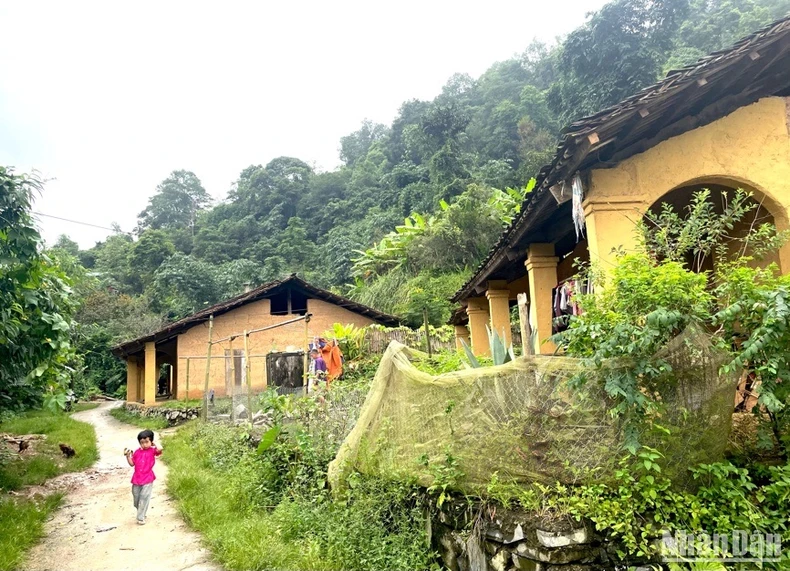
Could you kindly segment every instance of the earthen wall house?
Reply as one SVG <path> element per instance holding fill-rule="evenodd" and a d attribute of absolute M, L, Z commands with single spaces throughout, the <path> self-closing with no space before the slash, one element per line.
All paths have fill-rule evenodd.
<path fill-rule="evenodd" d="M 308 342 L 332 329 L 335 323 L 362 327 L 376 323 L 390 326 L 399 325 L 396 318 L 311 285 L 294 275 L 284 280 L 272 282 L 192 315 L 149 335 L 117 346 L 113 352 L 127 362 L 127 401 L 153 404 L 157 402 L 156 386 L 161 365 L 170 364 L 173 370 L 171 398 L 200 398 L 204 393 L 209 334 L 209 320 L 213 315 L 211 360 L 209 374 L 209 389 L 213 389 L 216 396 L 223 396 L 232 389 L 236 392 L 245 392 L 247 388 L 243 332 L 277 326 L 248 335 L 248 345 L 250 384 L 253 391 L 258 392 L 267 386 L 266 356 L 271 353 L 304 351 Z M 309 314 L 309 322 L 302 317 Z"/>

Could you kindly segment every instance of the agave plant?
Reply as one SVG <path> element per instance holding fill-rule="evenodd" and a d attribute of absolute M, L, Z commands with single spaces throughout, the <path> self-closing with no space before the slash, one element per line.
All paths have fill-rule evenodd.
<path fill-rule="evenodd" d="M 512 343 L 507 347 L 505 345 L 504 331 L 501 338 L 498 333 L 487 326 L 487 330 L 490 348 L 494 366 L 500 365 L 515 360 L 515 356 Z M 470 348 L 462 338 L 461 341 L 462 345 L 472 368 L 478 368 L 482 366 Z"/>

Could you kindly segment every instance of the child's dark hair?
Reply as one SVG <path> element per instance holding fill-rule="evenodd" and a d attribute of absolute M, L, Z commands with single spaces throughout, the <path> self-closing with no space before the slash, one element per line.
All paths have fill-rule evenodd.
<path fill-rule="evenodd" d="M 154 435 L 153 431 L 147 429 L 140 432 L 137 437 L 138 441 L 138 442 L 145 438 L 147 438 L 153 443 L 154 439 Z"/>
<path fill-rule="evenodd" d="M 318 349 L 316 348 L 314 348 L 310 350 L 310 354 L 318 354 L 320 353 Z"/>

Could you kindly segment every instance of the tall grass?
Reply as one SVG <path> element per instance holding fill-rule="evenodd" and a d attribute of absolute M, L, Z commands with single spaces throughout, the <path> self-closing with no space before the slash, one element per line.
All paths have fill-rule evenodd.
<path fill-rule="evenodd" d="M 427 541 L 422 505 L 415 501 L 412 487 L 376 480 L 358 480 L 343 502 L 334 502 L 325 485 L 325 468 L 334 451 L 320 448 L 322 441 L 297 428 L 260 456 L 248 443 L 245 430 L 192 422 L 167 440 L 168 492 L 177 499 L 179 508 L 185 519 L 201 532 L 218 561 L 229 570 L 333 570 L 425 569 L 434 560 Z"/>
<path fill-rule="evenodd" d="M 318 556 L 317 550 L 309 545 L 291 542 L 283 539 L 267 510 L 255 511 L 240 507 L 230 484 L 227 472 L 211 468 L 203 455 L 198 453 L 190 441 L 195 432 L 196 426 L 192 425 L 182 429 L 176 436 L 167 439 L 167 453 L 165 457 L 169 471 L 167 483 L 167 491 L 177 499 L 180 512 L 188 523 L 201 532 L 217 560 L 226 568 L 232 570 L 285 569 L 335 569 L 325 564 Z"/>
<path fill-rule="evenodd" d="M 54 494 L 44 498 L 24 499 L 8 496 L 0 498 L 0 563 L 0 571 L 9 571 L 13 569 L 18 569 L 26 550 L 33 546 L 43 534 L 44 524 L 47 518 L 60 504 L 62 500 L 62 494 Z"/>
<path fill-rule="evenodd" d="M 64 413 L 54 413 L 39 410 L 27 412 L 0 423 L 0 431 L 17 435 L 36 434 L 44 434 L 46 439 L 32 441 L 28 450 L 18 455 L 14 454 L 9 462 L 0 465 L 0 490 L 15 490 L 27 485 L 36 485 L 62 473 L 80 471 L 92 465 L 98 458 L 95 430 L 90 424 L 77 421 Z M 60 443 L 67 444 L 77 452 L 73 458 L 65 458 L 59 447 Z"/>

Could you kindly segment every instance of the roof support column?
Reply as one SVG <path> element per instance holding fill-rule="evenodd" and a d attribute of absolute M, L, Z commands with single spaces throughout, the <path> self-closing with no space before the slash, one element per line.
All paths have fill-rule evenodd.
<path fill-rule="evenodd" d="M 472 350 L 475 355 L 480 356 L 490 356 L 490 348 L 488 340 L 487 326 L 490 319 L 488 302 L 484 297 L 469 298 L 466 310 L 469 320 L 469 328 L 471 335 Z"/>
<path fill-rule="evenodd" d="M 463 350 L 463 346 L 462 341 L 468 346 L 470 345 L 470 335 L 468 327 L 465 325 L 455 325 L 455 336 L 456 346 L 457 350 Z"/>
<path fill-rule="evenodd" d="M 507 286 L 507 282 L 503 280 L 494 280 L 488 282 L 488 289 L 486 293 L 486 297 L 489 302 L 489 310 L 491 321 L 491 327 L 499 336 L 504 338 L 505 346 L 510 346 L 512 342 L 509 303 L 510 292 Z"/>
<path fill-rule="evenodd" d="M 143 386 L 144 388 L 144 405 L 155 405 L 157 383 L 158 377 L 156 363 L 156 351 L 155 342 L 145 342 L 145 373 Z"/>
<path fill-rule="evenodd" d="M 556 348 L 554 344 L 546 341 L 552 335 L 553 308 L 552 289 L 557 286 L 557 267 L 558 259 L 555 255 L 554 244 L 546 244 L 536 243 L 529 246 L 527 259 L 525 265 L 529 276 L 530 320 L 536 333 L 534 350 L 535 354 L 553 354 Z"/>
<path fill-rule="evenodd" d="M 136 402 L 138 398 L 138 363 L 135 357 L 130 356 L 126 358 L 127 372 L 127 387 L 126 402 Z"/>
<path fill-rule="evenodd" d="M 614 266 L 617 251 L 622 249 L 633 250 L 636 246 L 635 227 L 645 214 L 649 206 L 646 200 L 639 196 L 630 197 L 610 197 L 600 200 L 586 200 L 584 206 L 585 221 L 591 262 L 599 265 L 604 272 Z"/>

